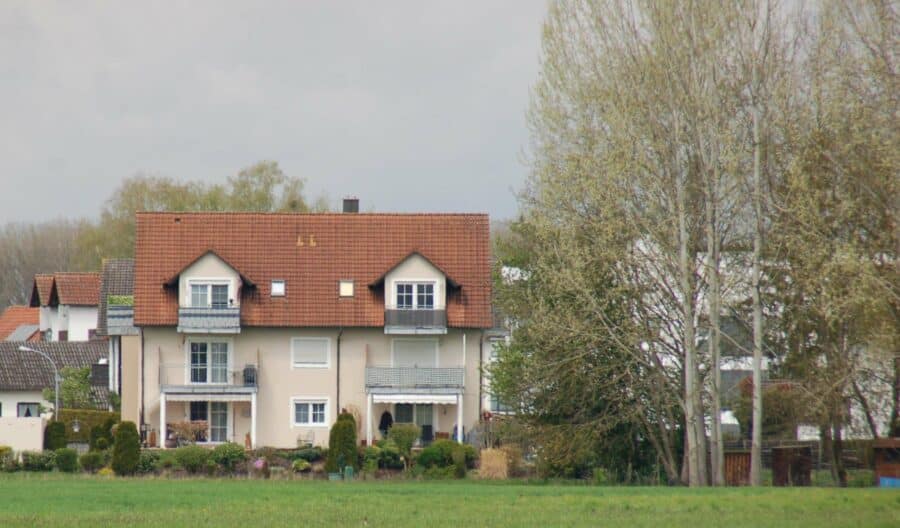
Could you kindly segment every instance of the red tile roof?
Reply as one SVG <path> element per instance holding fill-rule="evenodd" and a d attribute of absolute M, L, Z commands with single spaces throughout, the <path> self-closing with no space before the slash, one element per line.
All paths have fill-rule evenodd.
<path fill-rule="evenodd" d="M 54 273 L 54 286 L 59 304 L 66 305 L 97 306 L 99 303 L 100 277 L 100 273 L 64 272 Z"/>
<path fill-rule="evenodd" d="M 0 341 L 4 340 L 19 327 L 25 325 L 39 325 L 39 308 L 35 308 L 15 305 L 17 306 L 9 306 L 0 316 Z"/>
<path fill-rule="evenodd" d="M 52 274 L 38 274 L 34 276 L 34 280 L 30 305 L 33 307 L 44 306 L 48 306 L 50 303 L 50 299 L 54 281 Z"/>
<path fill-rule="evenodd" d="M 201 255 L 213 251 L 256 285 L 241 292 L 241 323 L 246 326 L 279 326 L 376 327 L 384 325 L 384 289 L 367 287 L 412 252 L 418 252 L 460 285 L 449 292 L 446 304 L 449 327 L 488 328 L 492 325 L 489 227 L 487 214 L 329 214 L 191 213 L 137 213 L 135 248 L 135 324 L 144 326 L 177 325 L 177 291 L 163 285 Z M 352 279 L 357 283 L 356 294 L 352 299 L 338 298 L 338 284 L 341 279 Z M 269 291 L 272 279 L 286 279 L 287 296 L 272 298 Z"/>

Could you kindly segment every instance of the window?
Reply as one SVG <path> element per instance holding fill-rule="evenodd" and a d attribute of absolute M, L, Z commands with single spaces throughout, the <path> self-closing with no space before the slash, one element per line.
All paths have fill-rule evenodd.
<path fill-rule="evenodd" d="M 227 283 L 191 283 L 190 288 L 190 293 L 191 307 L 206 307 L 216 309 L 224 309 L 228 307 L 230 303 L 228 295 L 229 288 Z"/>
<path fill-rule="evenodd" d="M 67 342 L 68 340 L 68 331 L 59 330 L 58 335 L 58 341 L 63 342 Z"/>
<path fill-rule="evenodd" d="M 506 404 L 501 401 L 497 395 L 491 394 L 490 397 L 490 408 L 489 410 L 493 413 L 510 413 L 514 410 L 511 406 Z"/>
<path fill-rule="evenodd" d="M 339 283 L 339 297 L 354 297 L 354 284 L 353 280 L 341 280 Z"/>
<path fill-rule="evenodd" d="M 39 403 L 25 402 L 20 402 L 17 406 L 17 417 L 40 417 L 40 407 Z"/>
<path fill-rule="evenodd" d="M 435 284 L 430 282 L 428 283 L 397 283 L 396 288 L 396 305 L 397 309 L 426 309 L 430 310 L 434 309 L 434 296 Z"/>
<path fill-rule="evenodd" d="M 330 364 L 330 338 L 292 338 L 291 342 L 292 360 L 292 364 L 294 368 L 327 368 Z"/>
<path fill-rule="evenodd" d="M 220 402 L 194 401 L 190 403 L 190 420 L 193 422 L 201 421 L 207 423 L 207 430 L 199 432 L 196 437 L 196 442 L 226 442 L 228 439 L 228 402 Z"/>
<path fill-rule="evenodd" d="M 295 399 L 293 402 L 293 424 L 296 426 L 323 426 L 327 425 L 327 420 L 326 416 L 327 410 L 327 401 L 323 400 L 301 400 Z"/>
<path fill-rule="evenodd" d="M 285 296 L 285 290 L 286 292 L 285 284 L 285 280 L 273 280 L 271 283 L 271 297 L 281 296 Z"/>
<path fill-rule="evenodd" d="M 228 383 L 228 371 L 229 355 L 227 342 L 190 341 L 190 383 L 216 383 L 221 384 Z"/>
<path fill-rule="evenodd" d="M 2 402 L 0 402 L 0 417 L 4 416 L 2 414 Z"/>

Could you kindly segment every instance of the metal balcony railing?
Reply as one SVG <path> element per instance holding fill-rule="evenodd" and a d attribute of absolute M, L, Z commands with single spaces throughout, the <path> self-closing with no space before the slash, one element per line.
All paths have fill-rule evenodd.
<path fill-rule="evenodd" d="M 446 333 L 447 321 L 446 310 L 440 309 L 405 309 L 387 308 L 384 316 L 386 333 Z"/>
<path fill-rule="evenodd" d="M 185 333 L 240 333 L 240 307 L 208 308 L 180 307 L 179 312 L 178 332 Z"/>
<path fill-rule="evenodd" d="M 256 365 L 248 364 L 240 368 L 228 368 L 223 366 L 176 363 L 160 364 L 159 371 L 159 383 L 163 390 L 170 388 L 186 389 L 190 388 L 196 391 L 206 391 L 220 389 L 250 388 L 255 389 L 258 385 L 258 369 Z"/>
<path fill-rule="evenodd" d="M 416 389 L 434 389 L 438 388 L 451 389 L 461 389 L 464 385 L 464 367 L 366 367 L 366 388 Z"/>
<path fill-rule="evenodd" d="M 133 306 L 123 305 L 107 305 L 107 335 L 138 335 L 137 329 L 134 325 L 134 311 Z"/>

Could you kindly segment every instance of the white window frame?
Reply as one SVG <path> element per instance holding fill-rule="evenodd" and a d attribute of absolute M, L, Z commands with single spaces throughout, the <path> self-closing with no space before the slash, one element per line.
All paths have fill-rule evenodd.
<path fill-rule="evenodd" d="M 187 305 L 192 308 L 207 308 L 212 309 L 212 285 L 220 286 L 222 285 L 226 286 L 227 292 L 226 308 L 234 307 L 238 305 L 231 280 L 226 278 L 194 278 L 186 280 L 187 290 L 186 294 L 188 301 Z M 192 292 L 194 286 L 207 286 L 207 304 L 204 306 L 194 306 Z M 230 302 L 234 299 L 234 303 Z"/>
<path fill-rule="evenodd" d="M 190 404 L 194 402 L 203 402 L 207 404 L 206 422 L 207 426 L 206 433 L 207 441 L 198 441 L 197 444 L 202 445 L 218 445 L 232 441 L 234 434 L 234 422 L 233 418 L 234 412 L 232 402 L 212 401 L 198 399 L 196 400 L 185 402 L 187 418 L 190 420 Z M 212 441 L 212 403 L 226 403 L 226 440 L 222 441 Z"/>
<path fill-rule="evenodd" d="M 271 297 L 282 297 L 286 296 L 286 281 L 282 279 L 275 279 L 271 281 L 270 289 Z M 280 284 L 281 289 L 280 293 L 276 293 L 276 284 Z"/>
<path fill-rule="evenodd" d="M 440 363 L 440 339 L 436 338 L 426 338 L 405 337 L 401 338 L 393 338 L 391 341 L 391 367 L 395 367 L 395 345 L 398 341 L 405 342 L 433 342 L 435 345 L 435 367 L 439 367 Z"/>
<path fill-rule="evenodd" d="M 292 428 L 327 428 L 331 423 L 331 411 L 330 398 L 323 396 L 295 396 L 290 398 L 290 404 L 289 408 L 290 412 L 289 422 Z M 295 421 L 295 404 L 306 404 L 310 405 L 308 416 L 312 418 L 312 413 L 311 404 L 325 404 L 324 415 L 324 423 L 299 423 Z"/>
<path fill-rule="evenodd" d="M 439 292 L 438 281 L 434 279 L 396 279 L 393 281 L 392 296 L 392 302 L 394 309 L 411 310 L 427 309 L 432 310 L 437 310 L 440 305 L 439 300 Z M 418 285 L 432 285 L 433 289 L 433 300 L 431 308 L 419 308 L 418 303 Z M 412 300 L 412 308 L 400 308 L 397 302 L 398 288 L 401 285 L 409 285 L 413 285 Z"/>
<path fill-rule="evenodd" d="M 290 339 L 290 349 L 291 369 L 329 369 L 331 366 L 331 337 L 313 337 L 297 336 Z M 326 360 L 324 364 L 316 363 L 298 363 L 294 358 L 295 350 L 294 345 L 295 341 L 326 341 Z"/>
<path fill-rule="evenodd" d="M 354 297 L 355 293 L 355 285 L 354 280 L 350 279 L 341 279 L 339 282 L 339 288 L 338 292 L 340 298 L 350 298 Z M 349 287 L 349 293 L 345 292 L 345 287 Z"/>
<path fill-rule="evenodd" d="M 233 364 L 234 358 L 234 352 L 233 339 L 224 337 L 206 336 L 202 337 L 188 337 L 185 341 L 185 385 L 195 385 L 204 386 L 208 385 L 219 386 L 229 385 L 228 377 L 234 372 Z M 207 382 L 191 382 L 191 343 L 199 343 L 207 343 Z M 225 343 L 227 347 L 227 359 L 226 382 L 212 382 L 212 363 L 211 359 L 212 355 L 211 343 Z"/>

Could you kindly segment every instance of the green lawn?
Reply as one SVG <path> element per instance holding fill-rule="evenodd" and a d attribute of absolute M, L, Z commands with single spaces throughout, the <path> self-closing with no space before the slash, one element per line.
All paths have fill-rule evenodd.
<path fill-rule="evenodd" d="M 827 526 L 900 526 L 900 494 L 899 490 L 814 488 L 798 489 L 714 489 L 595 487 L 576 485 L 533 485 L 468 481 L 448 482 L 365 482 L 289 481 L 124 479 L 21 473 L 0 475 L 0 526 L 245 526 L 455 526 L 647 526 L 658 527 Z"/>

